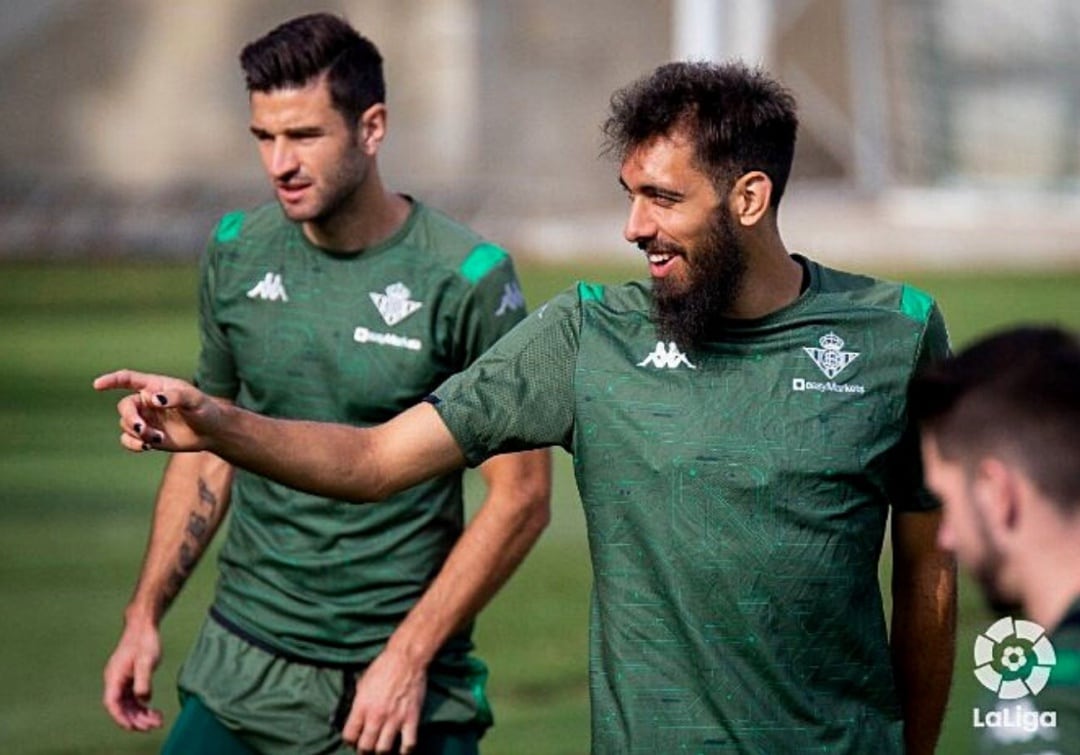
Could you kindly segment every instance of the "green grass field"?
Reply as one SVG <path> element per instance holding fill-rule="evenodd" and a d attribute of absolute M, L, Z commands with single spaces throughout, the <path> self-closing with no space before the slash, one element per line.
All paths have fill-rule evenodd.
<path fill-rule="evenodd" d="M 0 753 L 154 753 L 160 745 L 160 734 L 134 735 L 115 729 L 99 705 L 101 669 L 114 644 L 145 541 L 153 495 L 164 456 L 126 454 L 117 446 L 113 396 L 94 395 L 89 384 L 96 373 L 123 366 L 187 375 L 192 371 L 196 346 L 194 303 L 195 272 L 191 266 L 54 266 L 0 265 L 0 316 L 4 361 L 0 376 L 0 476 L 0 596 L 4 617 L 0 624 Z M 493 669 L 490 689 L 498 725 L 485 740 L 486 753 L 585 753 L 589 745 L 585 641 L 589 571 L 582 519 L 566 455 L 558 452 L 554 521 L 522 569 L 481 618 L 477 634 L 479 650 Z M 1001 325 L 1022 321 L 1056 321 L 1080 328 L 1080 272 L 1023 276 L 902 276 L 936 295 L 948 318 L 955 345 Z M 173 678 L 210 597 L 214 568 L 208 562 L 196 575 L 165 623 L 166 657 L 157 675 L 156 699 L 171 720 L 176 708 Z M 976 593 L 964 585 L 954 698 L 941 753 L 965 752 L 974 687 L 969 656 L 973 638 L 988 622 Z M 534 306 L 578 277 L 611 282 L 641 274 L 639 269 L 521 266 L 528 301 Z"/>

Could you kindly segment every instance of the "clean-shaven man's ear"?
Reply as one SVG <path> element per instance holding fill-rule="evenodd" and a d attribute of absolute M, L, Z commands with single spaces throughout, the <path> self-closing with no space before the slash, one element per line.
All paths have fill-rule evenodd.
<path fill-rule="evenodd" d="M 360 116 L 358 134 L 360 145 L 366 154 L 374 156 L 386 135 L 387 120 L 388 116 L 387 109 L 384 103 L 376 103 L 365 110 Z"/>

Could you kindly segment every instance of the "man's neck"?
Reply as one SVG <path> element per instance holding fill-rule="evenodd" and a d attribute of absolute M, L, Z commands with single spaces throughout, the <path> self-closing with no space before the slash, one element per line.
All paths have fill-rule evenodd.
<path fill-rule="evenodd" d="M 1030 618 L 1051 633 L 1063 620 L 1072 604 L 1080 597 L 1080 528 L 1073 526 L 1068 529 L 1075 536 L 1069 537 L 1062 532 L 1055 533 L 1053 537 L 1048 537 L 1043 541 L 1038 553 L 1029 555 L 1030 568 L 1025 571 L 1027 585 L 1024 594 L 1024 611 Z"/>
<path fill-rule="evenodd" d="M 779 237 L 774 235 L 764 243 L 748 247 L 748 266 L 742 288 L 729 316 L 736 319 L 756 319 L 766 316 L 787 306 L 796 300 L 802 292 L 804 271 L 803 266 L 790 256 Z"/>
<path fill-rule="evenodd" d="M 411 210 L 411 202 L 401 195 L 386 191 L 376 177 L 360 187 L 355 195 L 329 219 L 321 222 L 307 222 L 302 224 L 305 235 L 312 243 L 322 248 L 340 252 L 357 252 L 376 245 L 389 238 L 400 229 L 407 219 Z"/>

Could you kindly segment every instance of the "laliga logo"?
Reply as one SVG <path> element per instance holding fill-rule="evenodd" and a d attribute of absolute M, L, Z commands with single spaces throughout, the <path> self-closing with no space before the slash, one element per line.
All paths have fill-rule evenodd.
<path fill-rule="evenodd" d="M 1034 622 L 1006 617 L 999 620 L 977 637 L 974 646 L 975 676 L 982 685 L 997 695 L 999 701 L 1020 699 L 1041 692 L 1048 682 L 1052 668 L 1056 662 L 1056 654 L 1043 628 Z M 1010 707 L 998 707 L 983 714 L 978 707 L 973 710 L 973 727 L 993 730 L 993 737 L 1000 742 L 1027 741 L 1040 734 L 1052 737 L 1048 730 L 1056 729 L 1057 723 L 1056 711 L 1038 711 L 1026 700 Z"/>
<path fill-rule="evenodd" d="M 1042 627 L 1033 622 L 1006 617 L 997 621 L 976 639 L 974 648 L 975 676 L 983 686 L 996 693 L 1000 700 L 1013 700 L 1040 693 L 1049 679 L 1050 671 L 1056 662 L 1055 652 Z"/>

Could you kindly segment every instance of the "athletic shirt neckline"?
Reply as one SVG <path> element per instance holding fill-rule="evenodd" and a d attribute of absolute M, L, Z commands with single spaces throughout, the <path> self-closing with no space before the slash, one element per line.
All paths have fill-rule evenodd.
<path fill-rule="evenodd" d="M 779 309 L 758 318 L 720 318 L 718 324 L 724 334 L 747 334 L 788 319 L 791 315 L 808 306 L 820 289 L 820 273 L 818 265 L 801 254 L 793 253 L 789 256 L 799 264 L 803 272 L 803 277 L 799 295 L 792 301 Z"/>
<path fill-rule="evenodd" d="M 410 210 L 405 220 L 395 232 L 385 239 L 373 245 L 352 250 L 343 251 L 328 249 L 313 243 L 305 234 L 301 223 L 293 223 L 295 231 L 305 248 L 331 259 L 350 259 L 362 255 L 369 257 L 374 256 L 398 245 L 411 233 L 417 223 L 423 207 L 423 203 L 406 194 L 401 194 L 410 204 Z"/>

